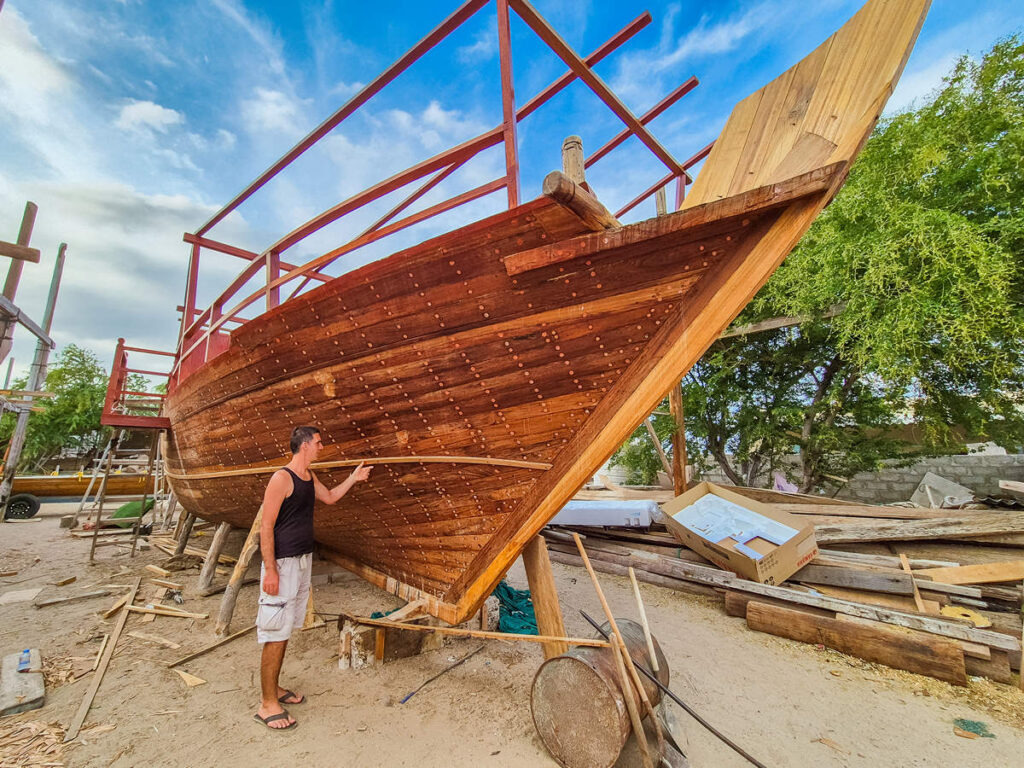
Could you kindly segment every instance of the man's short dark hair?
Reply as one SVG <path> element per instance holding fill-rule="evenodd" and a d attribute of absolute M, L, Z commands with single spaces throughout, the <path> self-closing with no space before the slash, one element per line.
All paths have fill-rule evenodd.
<path fill-rule="evenodd" d="M 290 440 L 290 447 L 293 455 L 298 453 L 302 445 L 312 440 L 314 436 L 320 434 L 320 430 L 313 426 L 298 426 L 293 429 Z"/>

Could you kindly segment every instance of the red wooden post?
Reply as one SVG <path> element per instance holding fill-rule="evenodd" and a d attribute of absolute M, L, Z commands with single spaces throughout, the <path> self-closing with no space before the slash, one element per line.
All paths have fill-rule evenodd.
<path fill-rule="evenodd" d="M 280 285 L 271 285 L 280 275 L 280 256 L 277 251 L 271 250 L 266 255 L 266 277 L 267 283 L 266 306 L 269 311 L 280 303 Z"/>
<path fill-rule="evenodd" d="M 187 275 L 186 289 L 182 322 L 182 326 L 179 344 L 183 340 L 192 324 L 196 311 L 196 299 L 200 254 L 200 248 L 199 244 L 193 244 L 191 251 Z"/>
<path fill-rule="evenodd" d="M 516 127 L 517 123 L 512 66 L 508 0 L 497 0 L 497 13 L 503 113 L 503 130 L 506 167 L 508 204 L 510 208 L 517 207 L 519 200 L 519 170 L 517 154 L 517 136 Z"/>

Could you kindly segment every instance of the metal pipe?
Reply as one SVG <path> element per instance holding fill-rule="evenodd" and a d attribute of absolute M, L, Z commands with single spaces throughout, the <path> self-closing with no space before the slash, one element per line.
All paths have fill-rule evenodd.
<path fill-rule="evenodd" d="M 666 686 L 649 670 L 641 663 L 634 661 L 634 667 L 656 685 L 662 692 L 668 696 L 703 726 L 727 745 L 751 763 L 759 768 L 767 767 L 712 726 L 708 722 L 677 696 Z M 609 634 L 591 617 L 581 608 L 580 613 L 605 639 L 609 640 Z"/>

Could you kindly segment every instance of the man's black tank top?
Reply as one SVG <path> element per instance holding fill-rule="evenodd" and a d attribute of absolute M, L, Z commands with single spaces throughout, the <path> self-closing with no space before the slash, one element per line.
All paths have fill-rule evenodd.
<path fill-rule="evenodd" d="M 293 491 L 282 503 L 274 528 L 274 540 L 275 558 L 280 558 L 298 556 L 314 552 L 313 514 L 315 497 L 314 483 L 312 477 L 306 482 L 289 469 L 283 468 L 291 475 L 293 483 Z"/>

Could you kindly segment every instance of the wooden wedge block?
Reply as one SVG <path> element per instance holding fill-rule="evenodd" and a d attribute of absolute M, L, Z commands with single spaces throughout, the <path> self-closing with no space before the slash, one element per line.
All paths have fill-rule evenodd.
<path fill-rule="evenodd" d="M 747 606 L 747 624 L 752 629 L 812 644 L 819 644 L 866 660 L 944 680 L 957 685 L 967 685 L 964 650 L 957 643 L 910 630 L 866 626 L 825 617 L 815 616 L 788 608 L 751 601 Z"/>
<path fill-rule="evenodd" d="M 153 564 L 149 564 L 145 566 L 146 571 L 147 570 L 161 578 L 166 578 L 171 575 L 171 571 L 165 569 L 160 567 Z"/>
<path fill-rule="evenodd" d="M 175 669 L 173 671 L 177 673 L 189 688 L 204 684 L 208 681 L 181 670 Z"/>
<path fill-rule="evenodd" d="M 1016 581 L 1024 580 L 1024 559 L 1013 561 L 999 562 L 944 568 L 932 568 L 915 571 L 915 575 L 930 577 L 933 581 L 956 585 L 973 584 L 981 584 Z"/>

